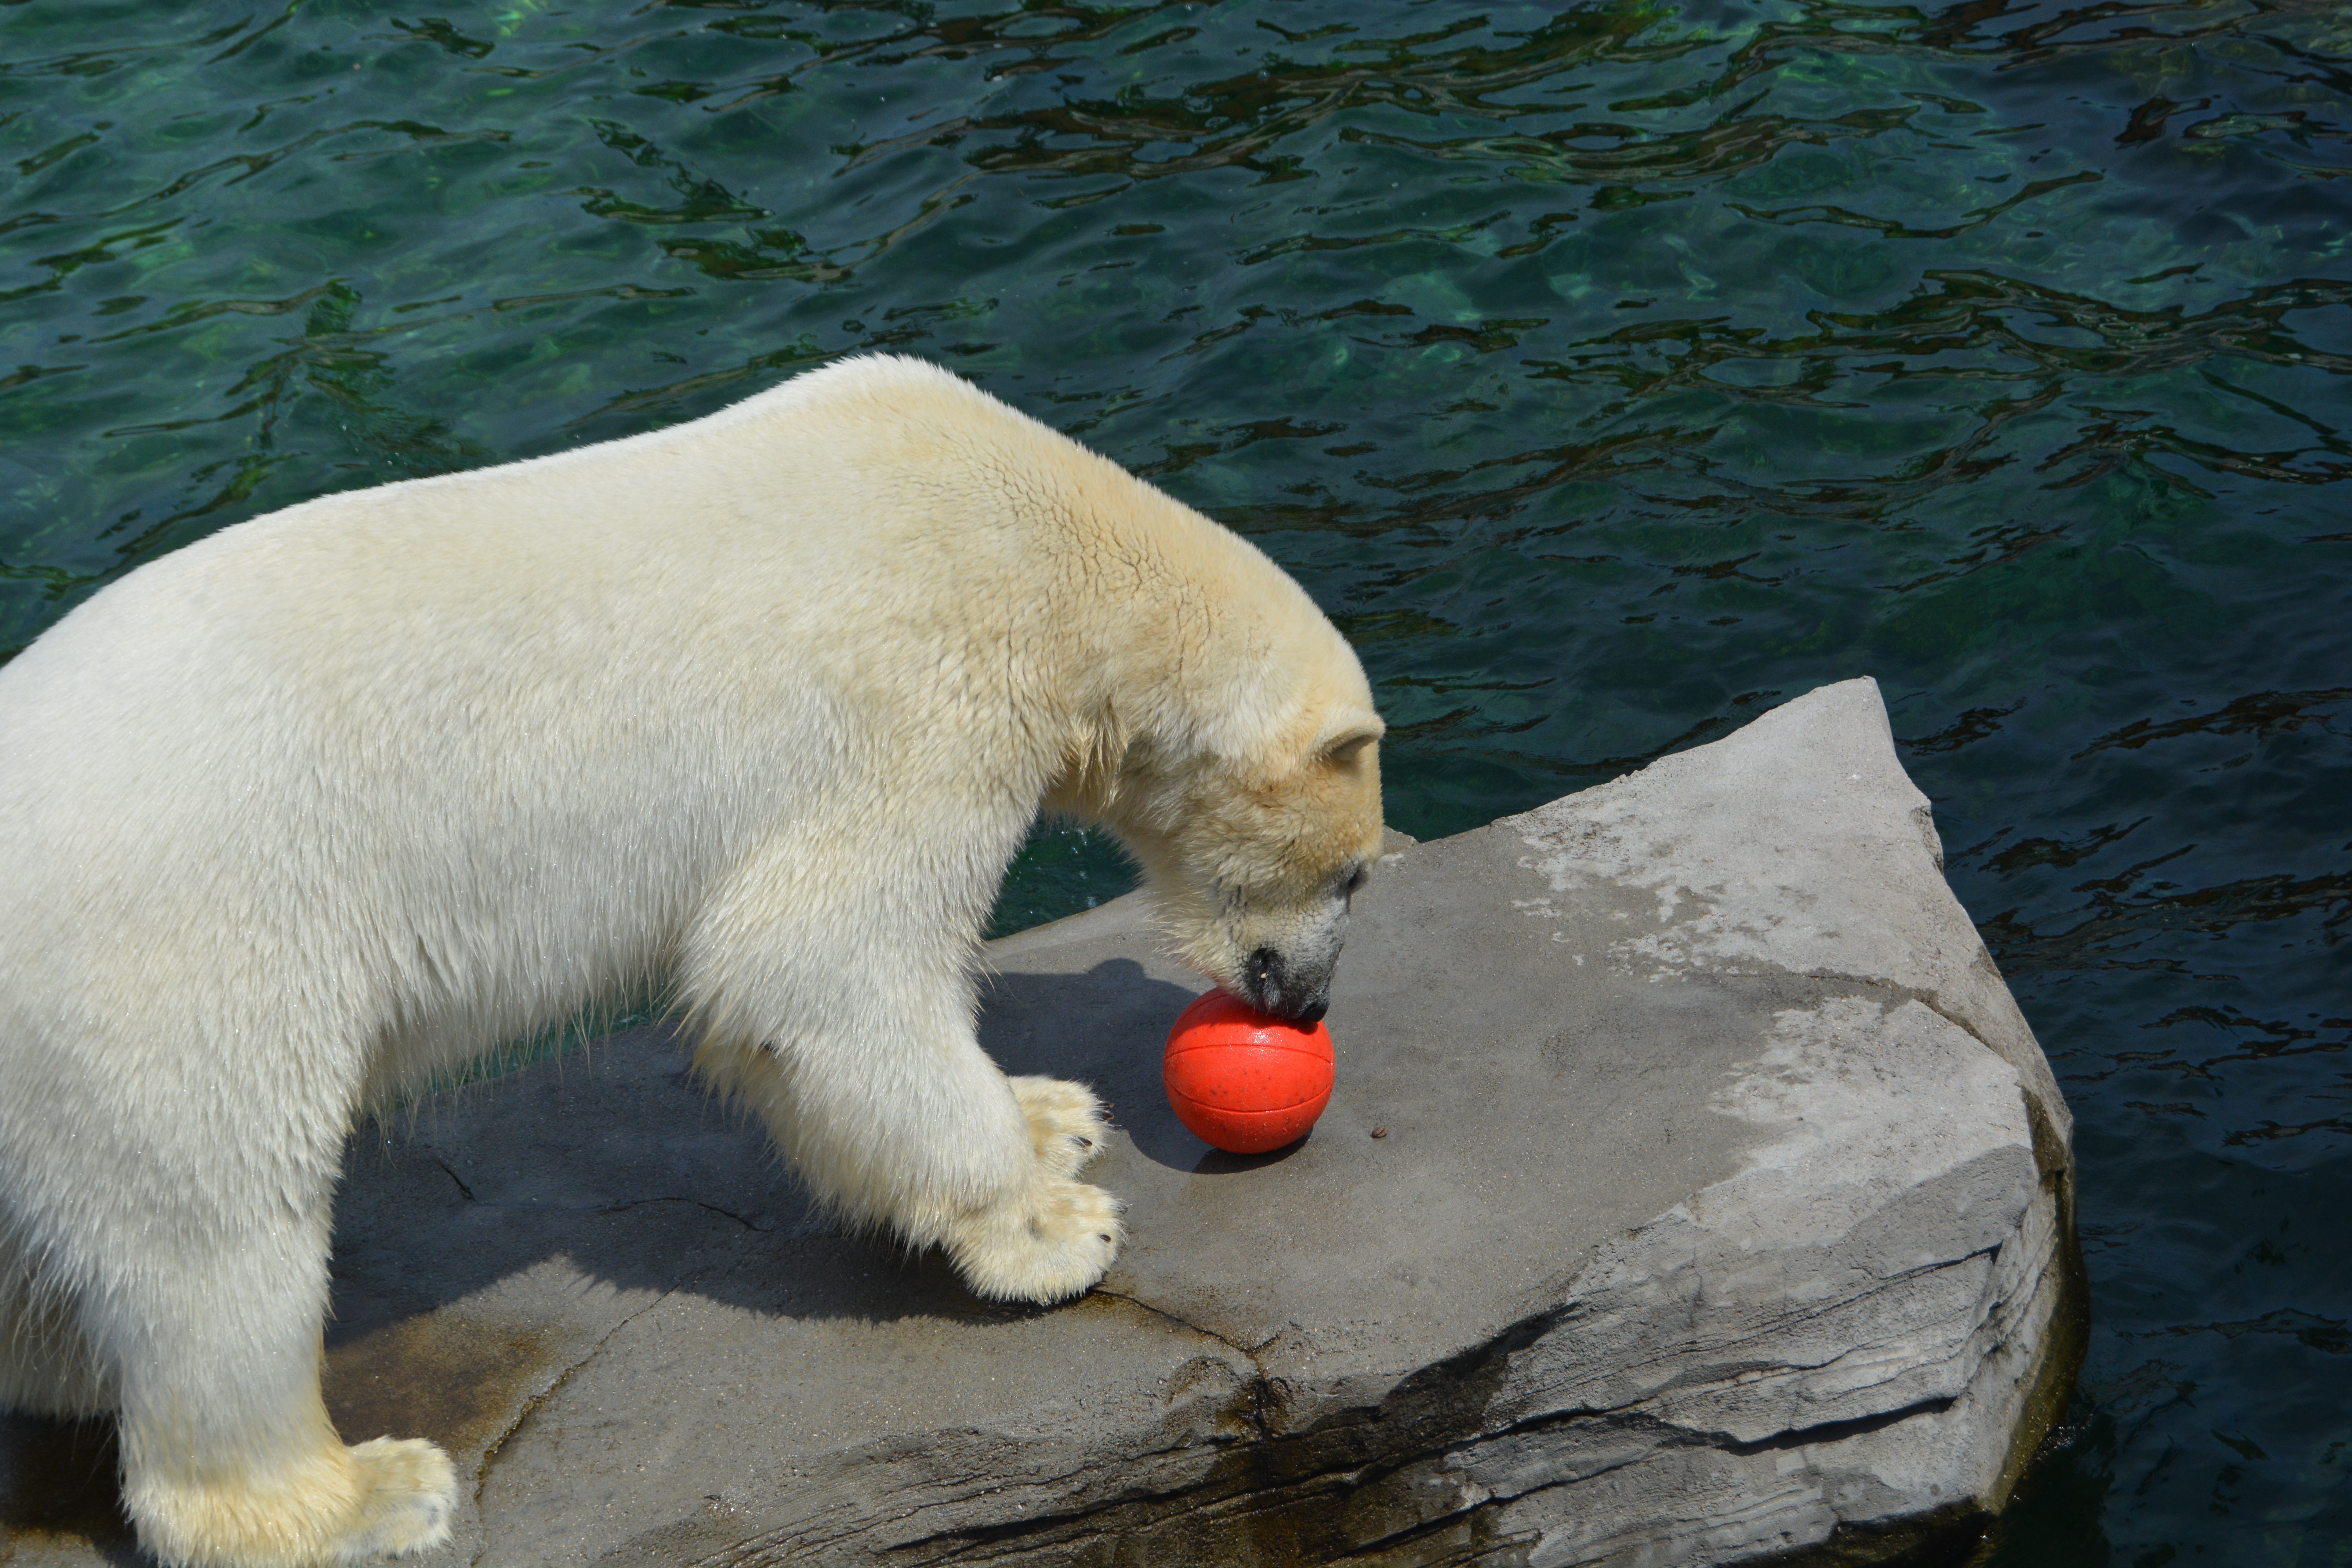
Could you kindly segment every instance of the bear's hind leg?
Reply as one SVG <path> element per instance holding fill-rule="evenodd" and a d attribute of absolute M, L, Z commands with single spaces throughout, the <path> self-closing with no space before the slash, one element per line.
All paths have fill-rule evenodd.
<path fill-rule="evenodd" d="M 382 1438 L 348 1447 L 334 1430 L 320 1393 L 328 1249 L 324 1177 L 309 1215 L 213 1211 L 209 1243 L 197 1231 L 167 1259 L 149 1258 L 134 1278 L 97 1281 L 86 1300 L 110 1306 L 84 1313 L 94 1344 L 117 1370 L 124 1500 L 143 1544 L 169 1568 L 317 1568 L 430 1548 L 448 1540 L 457 1479 L 447 1457 L 429 1441 Z"/>
<path fill-rule="evenodd" d="M 427 1549 L 447 1541 L 457 1479 L 447 1457 L 429 1441 L 381 1438 L 347 1447 L 333 1429 L 319 1393 L 320 1342 L 317 1308 L 310 1301 L 210 1301 L 195 1294 L 180 1300 L 196 1311 L 157 1329 L 152 1355 L 125 1372 L 120 1420 L 125 1501 L 144 1545 L 171 1568 L 313 1568 Z"/>

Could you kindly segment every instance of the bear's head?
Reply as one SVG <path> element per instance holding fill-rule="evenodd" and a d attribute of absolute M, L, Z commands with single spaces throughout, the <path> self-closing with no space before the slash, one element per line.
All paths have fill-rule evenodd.
<path fill-rule="evenodd" d="M 1200 769 L 1189 791 L 1191 808 L 1171 836 L 1165 862 L 1151 867 L 1161 917 L 1182 955 L 1226 990 L 1265 1012 L 1308 1026 L 1324 1016 L 1352 901 L 1380 856 L 1382 833 L 1378 754 L 1381 723 L 1368 709 L 1345 714 L 1276 769 Z"/>
<path fill-rule="evenodd" d="M 1262 686 L 1172 739 L 1165 731 L 1131 737 L 1115 765 L 1118 781 L 1085 812 L 1111 826 L 1143 868 L 1163 927 L 1180 956 L 1233 994 L 1264 1011 L 1308 1026 L 1324 1016 L 1352 901 L 1380 856 L 1383 832 L 1378 749 L 1383 728 L 1352 651 L 1318 614 L 1306 649 L 1294 641 L 1261 672 Z"/>
<path fill-rule="evenodd" d="M 1384 728 L 1356 653 L 1303 588 L 1254 544 L 1097 457 L 1079 466 L 1087 487 L 1064 565 L 1069 582 L 1052 631 L 1069 691 L 1061 771 L 1045 794 L 1045 807 L 1110 826 L 1140 866 L 1174 952 L 1234 995 L 1267 1013 L 1308 1025 L 1323 1017 L 1353 897 L 1380 857 L 1383 832 L 1378 749 Z"/>

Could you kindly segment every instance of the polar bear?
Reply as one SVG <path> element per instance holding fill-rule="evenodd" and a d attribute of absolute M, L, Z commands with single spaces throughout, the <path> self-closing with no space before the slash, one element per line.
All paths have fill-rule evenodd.
<path fill-rule="evenodd" d="M 943 1247 L 976 1292 L 1045 1302 L 1087 1289 L 1120 1245 L 1116 1201 L 1072 1177 L 1102 1135 L 1101 1107 L 1077 1084 L 1003 1076 L 975 1042 L 975 957 L 995 888 L 1041 806 L 1108 825 L 1140 861 L 1177 949 L 1214 981 L 1282 1016 L 1320 1016 L 1353 893 L 1380 850 L 1379 717 L 1355 656 L 1303 591 L 1252 545 L 1046 427 L 920 361 L 871 356 L 833 364 L 692 424 L 548 458 L 322 498 L 225 530 L 105 588 L 0 671 L 0 1403 L 43 1413 L 118 1415 L 126 1503 L 146 1546 L 169 1565 L 310 1565 L 430 1547 L 447 1537 L 453 1468 L 427 1441 L 341 1442 L 318 1393 L 333 1185 L 353 1116 L 649 975 L 680 996 L 709 1078 L 755 1108 L 812 1191 L 845 1216 Z"/>

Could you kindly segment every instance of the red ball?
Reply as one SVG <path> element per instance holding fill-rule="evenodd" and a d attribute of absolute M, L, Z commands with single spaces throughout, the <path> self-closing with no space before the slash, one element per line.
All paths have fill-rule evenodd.
<path fill-rule="evenodd" d="M 1213 990 L 1189 1005 L 1171 1027 L 1163 1060 L 1164 1083 L 1171 1107 L 1184 1125 L 1203 1141 L 1230 1152 L 1255 1153 L 1281 1147 L 1306 1135 L 1328 1103 L 1336 1076 L 1330 1032 L 1319 1022 L 1310 1029 L 1255 1010 L 1223 991 Z"/>

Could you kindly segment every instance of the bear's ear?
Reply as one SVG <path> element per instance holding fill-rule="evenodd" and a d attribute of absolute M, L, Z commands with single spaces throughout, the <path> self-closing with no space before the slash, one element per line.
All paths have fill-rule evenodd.
<path fill-rule="evenodd" d="M 1340 719 L 1320 739 L 1317 748 L 1326 759 L 1336 763 L 1345 763 L 1352 761 L 1368 746 L 1378 741 L 1384 732 L 1385 726 L 1376 715 L 1358 712 Z"/>

